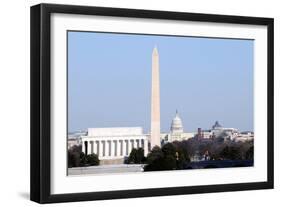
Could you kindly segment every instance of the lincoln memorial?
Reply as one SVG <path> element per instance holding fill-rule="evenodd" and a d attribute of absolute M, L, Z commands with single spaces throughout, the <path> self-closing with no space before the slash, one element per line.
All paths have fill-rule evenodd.
<path fill-rule="evenodd" d="M 86 154 L 90 154 L 94 153 L 98 155 L 99 159 L 103 160 L 110 159 L 122 159 L 126 156 L 128 156 L 133 148 L 143 148 L 145 156 L 147 155 L 148 151 L 148 136 L 143 134 L 143 131 L 141 127 L 117 127 L 115 128 L 89 128 L 86 136 L 81 136 L 82 144 L 82 151 Z"/>

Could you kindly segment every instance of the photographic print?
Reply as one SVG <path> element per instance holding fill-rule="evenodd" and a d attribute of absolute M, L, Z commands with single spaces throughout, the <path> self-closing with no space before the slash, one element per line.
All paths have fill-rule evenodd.
<path fill-rule="evenodd" d="M 68 176 L 91 175 L 117 173 L 148 173 L 152 171 L 197 170 L 217 168 L 254 167 L 254 142 L 255 138 L 253 114 L 254 85 L 253 74 L 254 39 L 219 38 L 188 36 L 119 33 L 113 33 L 90 31 L 69 31 L 67 34 L 67 152 Z"/>
<path fill-rule="evenodd" d="M 273 88 L 274 84 L 273 63 L 273 34 L 274 20 L 269 18 L 130 9 L 50 4 L 41 4 L 31 7 L 31 99 L 30 194 L 33 201 L 43 203 L 129 198 L 262 189 L 272 189 L 274 182 L 274 154 L 273 150 L 274 124 Z"/>

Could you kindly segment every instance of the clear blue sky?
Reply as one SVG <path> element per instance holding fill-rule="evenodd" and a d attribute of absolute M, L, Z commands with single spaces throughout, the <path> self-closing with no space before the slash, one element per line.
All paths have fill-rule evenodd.
<path fill-rule="evenodd" d="M 185 131 L 195 131 L 198 127 L 209 129 L 217 119 L 224 127 L 233 127 L 242 130 L 253 130 L 253 40 L 220 39 L 208 38 L 160 36 L 124 34 L 98 33 L 91 32 L 68 32 L 68 131 L 81 130 L 91 127 L 111 127 L 142 126 L 145 132 L 150 131 L 150 104 L 151 82 L 151 58 L 153 47 L 157 45 L 160 61 L 160 87 L 161 109 L 161 132 L 169 131 L 171 121 L 177 109 L 182 120 Z"/>

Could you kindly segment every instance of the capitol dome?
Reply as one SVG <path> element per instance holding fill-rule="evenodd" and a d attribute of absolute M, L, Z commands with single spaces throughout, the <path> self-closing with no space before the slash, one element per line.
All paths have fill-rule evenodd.
<path fill-rule="evenodd" d="M 176 110 L 176 115 L 173 119 L 171 125 L 171 132 L 174 133 L 183 133 L 183 127 L 181 119 L 179 116 L 178 112 Z"/>

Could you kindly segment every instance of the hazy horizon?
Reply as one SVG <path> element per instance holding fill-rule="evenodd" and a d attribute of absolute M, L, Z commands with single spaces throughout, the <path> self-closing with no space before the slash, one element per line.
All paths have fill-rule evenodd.
<path fill-rule="evenodd" d="M 253 131 L 253 52 L 254 40 L 248 40 L 161 36 L 84 32 L 68 32 L 68 132 L 98 127 L 143 127 L 144 133 L 148 133 L 150 129 L 150 104 L 151 82 L 151 59 L 153 47 L 157 44 L 160 64 L 160 88 L 161 132 L 169 132 L 171 123 L 177 109 L 183 123 L 184 131 L 191 132 L 197 131 L 197 128 L 208 129 L 218 120 L 222 126 L 236 128 L 242 131 L 248 130 Z"/>

